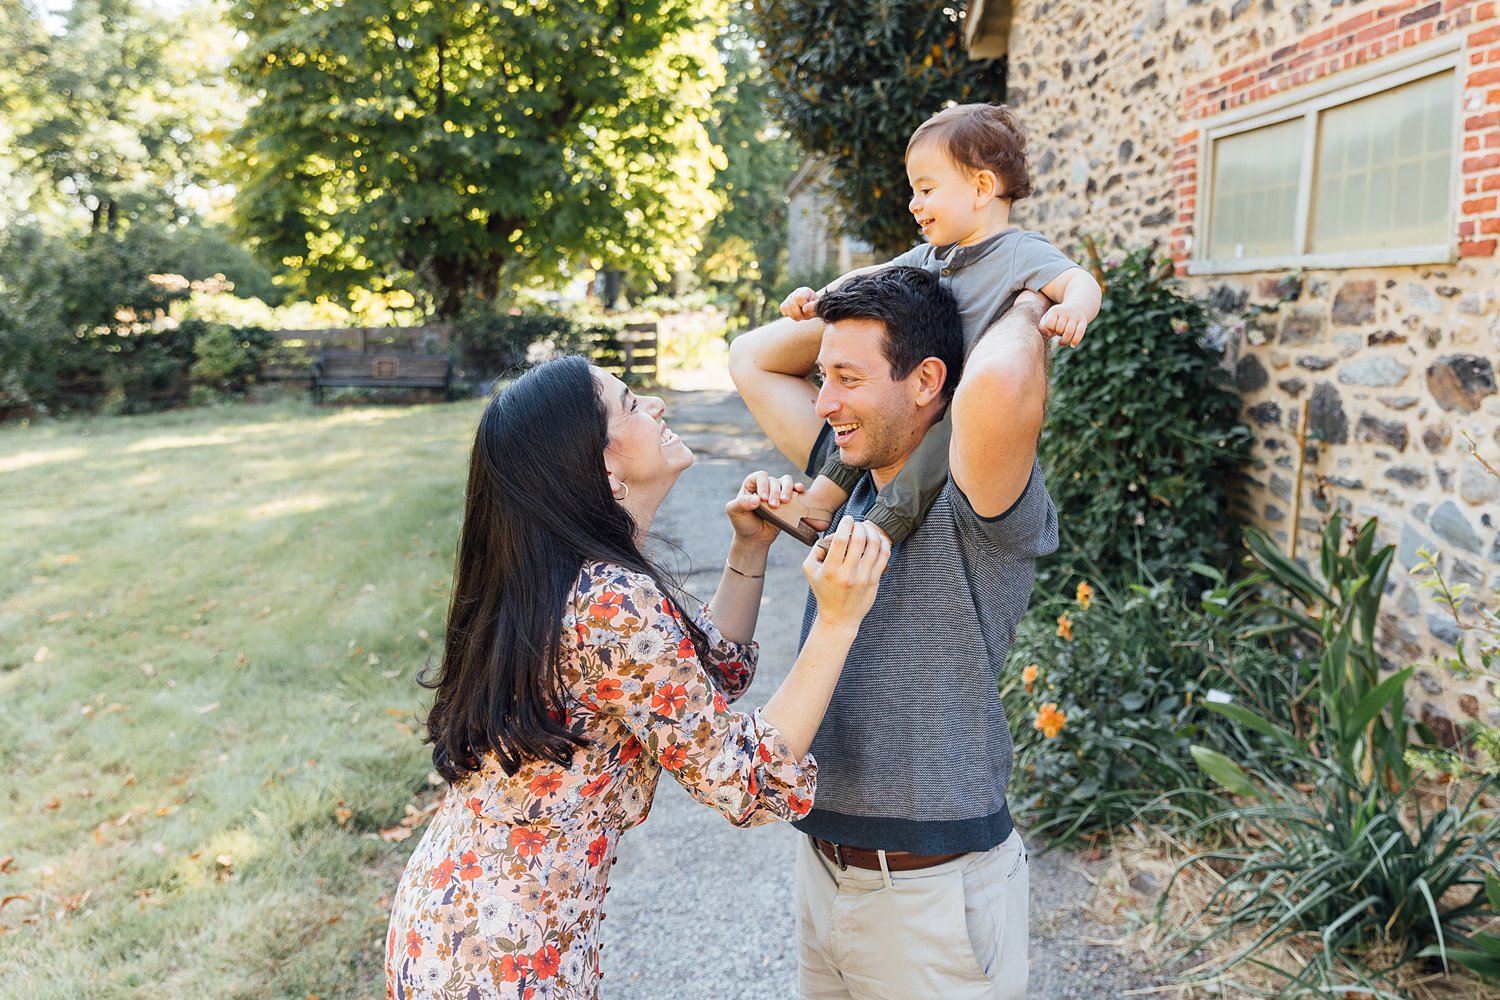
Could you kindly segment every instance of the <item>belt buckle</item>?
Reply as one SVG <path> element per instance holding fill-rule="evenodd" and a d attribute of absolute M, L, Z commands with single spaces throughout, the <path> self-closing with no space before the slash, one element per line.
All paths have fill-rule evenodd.
<path fill-rule="evenodd" d="M 841 871 L 847 871 L 847 866 L 842 857 L 841 845 L 832 842 L 833 854 L 833 859 L 835 863 Z"/>

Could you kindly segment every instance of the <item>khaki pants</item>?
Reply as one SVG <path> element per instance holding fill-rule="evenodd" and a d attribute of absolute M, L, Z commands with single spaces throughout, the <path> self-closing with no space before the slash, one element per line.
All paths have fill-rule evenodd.
<path fill-rule="evenodd" d="M 851 868 L 841 871 L 814 848 L 809 837 L 799 837 L 796 883 L 800 994 L 803 1000 L 1023 1000 L 1027 991 L 1029 860 L 1017 830 L 1004 843 L 987 852 L 970 854 L 928 869 L 888 873 Z"/>

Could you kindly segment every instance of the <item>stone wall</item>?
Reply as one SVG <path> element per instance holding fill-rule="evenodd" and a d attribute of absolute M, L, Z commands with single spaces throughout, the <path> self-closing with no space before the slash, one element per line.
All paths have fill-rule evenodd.
<path fill-rule="evenodd" d="M 1013 219 L 1067 246 L 1088 232 L 1128 248 L 1156 240 L 1176 256 L 1189 288 L 1214 304 L 1227 366 L 1233 369 L 1258 439 L 1239 499 L 1243 513 L 1289 546 L 1296 530 L 1301 554 L 1314 553 L 1325 515 L 1336 506 L 1359 518 L 1380 517 L 1383 534 L 1400 552 L 1381 637 L 1387 657 L 1402 663 L 1451 648 L 1455 629 L 1406 574 L 1421 547 L 1440 552 L 1449 579 L 1470 583 L 1478 600 L 1500 601 L 1500 487 L 1468 453 L 1467 433 L 1493 465 L 1500 465 L 1500 402 L 1494 365 L 1500 360 L 1500 209 L 1500 16 L 1489 0 L 1381 3 L 1365 0 L 1129 0 L 1107 5 L 1083 0 L 1024 0 L 1016 4 L 1010 43 L 1009 96 L 1029 126 L 1037 195 L 1014 206 Z M 1199 121 L 1210 114 L 1279 95 L 1447 33 L 1462 37 L 1463 130 L 1454 260 L 1450 264 L 1208 276 L 1187 274 L 1196 213 Z M 1495 707 L 1476 686 L 1427 671 L 1412 699 L 1439 728 L 1452 727 L 1447 718 L 1492 714 Z M 1299 481 L 1298 441 L 1305 408 L 1308 440 Z"/>

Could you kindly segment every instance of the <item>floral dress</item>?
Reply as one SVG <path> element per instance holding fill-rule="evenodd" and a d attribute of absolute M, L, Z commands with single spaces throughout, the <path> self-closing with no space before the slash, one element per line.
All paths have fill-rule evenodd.
<path fill-rule="evenodd" d="M 681 619 L 650 578 L 609 563 L 585 563 L 574 600 L 565 614 L 565 683 L 570 696 L 566 722 L 589 741 L 565 768 L 549 761 L 528 761 L 511 777 L 490 753 L 477 770 L 452 786 L 407 865 L 393 903 L 387 943 L 388 998 L 583 1000 L 596 997 L 599 979 L 598 936 L 600 911 L 619 836 L 646 818 L 663 767 L 696 798 L 721 812 L 739 827 L 805 817 L 814 796 L 816 765 L 810 755 L 800 759 L 760 713 L 731 713 L 727 702 L 749 688 L 759 650 L 723 639 L 703 609 L 696 618 L 709 637 L 707 663 L 699 661 Z"/>

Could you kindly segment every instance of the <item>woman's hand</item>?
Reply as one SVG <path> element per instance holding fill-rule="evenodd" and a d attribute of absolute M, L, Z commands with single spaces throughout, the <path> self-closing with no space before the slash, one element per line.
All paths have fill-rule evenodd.
<path fill-rule="evenodd" d="M 803 564 L 803 570 L 817 599 L 819 618 L 830 626 L 856 628 L 873 605 L 890 553 L 889 539 L 876 526 L 845 515 L 829 539 L 826 554 L 818 547 L 812 548 Z"/>
<path fill-rule="evenodd" d="M 764 471 L 756 471 L 746 477 L 739 492 L 726 506 L 737 540 L 769 547 L 779 533 L 778 529 L 754 514 L 754 510 L 763 504 L 773 509 L 804 490 L 804 485 L 795 482 L 791 475 L 775 477 Z"/>

